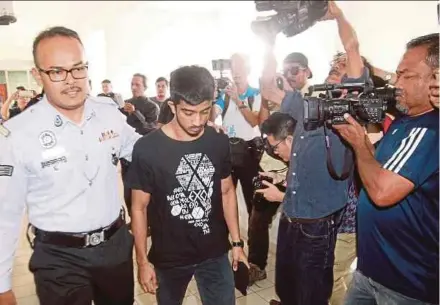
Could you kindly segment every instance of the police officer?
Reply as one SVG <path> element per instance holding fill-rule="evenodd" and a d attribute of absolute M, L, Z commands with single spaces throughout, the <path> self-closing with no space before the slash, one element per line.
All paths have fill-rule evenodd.
<path fill-rule="evenodd" d="M 29 220 L 35 229 L 34 249 L 29 266 L 34 275 L 37 294 L 42 305 L 75 305 L 90 304 L 94 301 L 96 305 L 132 305 L 134 300 L 133 266 L 132 253 L 133 240 L 122 216 L 117 184 L 117 163 L 119 158 L 131 158 L 133 145 L 140 136 L 128 124 L 111 99 L 88 96 L 88 67 L 82 43 L 76 32 L 63 27 L 53 27 L 39 34 L 32 45 L 35 65 L 33 75 L 44 88 L 46 94 L 41 101 L 18 117 L 12 119 L 3 126 L 10 131 L 0 136 L 0 305 L 17 304 L 11 288 L 11 275 L 15 249 L 19 235 L 23 213 L 26 206 Z"/>

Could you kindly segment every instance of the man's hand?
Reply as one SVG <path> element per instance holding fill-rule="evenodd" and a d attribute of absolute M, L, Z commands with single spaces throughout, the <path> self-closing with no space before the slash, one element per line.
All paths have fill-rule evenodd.
<path fill-rule="evenodd" d="M 236 86 L 232 81 L 230 81 L 228 86 L 225 88 L 225 92 L 229 97 L 230 95 L 231 100 L 235 102 L 236 104 L 240 102 L 240 100 L 237 87 Z"/>
<path fill-rule="evenodd" d="M 135 108 L 133 104 L 129 103 L 125 103 L 124 108 L 123 107 L 124 111 L 125 111 L 130 114 L 134 112 L 135 110 Z"/>
<path fill-rule="evenodd" d="M 272 179 L 273 179 L 273 184 L 277 184 L 283 181 L 284 180 L 283 176 L 278 173 L 272 172 L 259 172 L 259 175 L 264 177 L 268 177 Z"/>
<path fill-rule="evenodd" d="M 328 1 L 328 10 L 326 14 L 322 19 L 321 17 L 321 21 L 329 20 L 333 20 L 337 19 L 343 15 L 343 13 L 342 11 L 337 5 L 334 1 Z"/>
<path fill-rule="evenodd" d="M 284 90 L 279 89 L 276 84 L 276 79 L 274 79 L 270 82 L 266 82 L 262 81 L 260 85 L 261 92 L 261 96 L 265 99 L 277 105 L 281 105 L 282 102 L 286 94 Z"/>
<path fill-rule="evenodd" d="M 223 126 L 218 125 L 211 121 L 208 121 L 207 124 L 207 126 L 209 126 L 215 129 L 217 133 L 226 133 L 226 131 Z"/>
<path fill-rule="evenodd" d="M 360 125 L 353 117 L 347 113 L 343 115 L 348 124 L 334 125 L 333 128 L 338 131 L 341 136 L 352 146 L 355 151 L 361 149 L 368 148 L 367 141 L 369 141 L 365 128 Z"/>
<path fill-rule="evenodd" d="M 139 283 L 144 291 L 149 293 L 151 294 L 155 294 L 158 287 L 156 276 L 153 266 L 150 265 L 150 263 L 145 263 L 139 266 L 138 267 L 138 279 Z"/>
<path fill-rule="evenodd" d="M 262 183 L 268 188 L 256 190 L 256 193 L 261 193 L 267 201 L 272 202 L 282 202 L 284 198 L 284 193 L 279 190 L 276 186 L 268 182 L 263 180 Z"/>
<path fill-rule="evenodd" d="M 10 290 L 3 293 L 0 293 L 0 305 L 17 305 L 17 302 L 14 293 L 11 291 L 13 290 Z"/>
<path fill-rule="evenodd" d="M 430 90 L 429 96 L 430 100 L 431 103 L 434 107 L 439 108 L 439 70 L 440 69 L 436 68 L 432 76 L 429 88 Z"/>
<path fill-rule="evenodd" d="M 232 266 L 234 271 L 237 271 L 239 262 L 243 262 L 248 268 L 250 267 L 246 256 L 243 250 L 243 248 L 239 247 L 233 247 L 232 250 Z"/>

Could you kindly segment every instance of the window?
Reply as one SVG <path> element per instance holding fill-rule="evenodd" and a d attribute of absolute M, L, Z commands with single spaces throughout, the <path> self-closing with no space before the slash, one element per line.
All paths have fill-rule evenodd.
<path fill-rule="evenodd" d="M 27 71 L 8 71 L 8 91 L 12 93 L 13 92 L 15 92 L 17 86 L 24 86 L 27 90 L 29 86 Z"/>

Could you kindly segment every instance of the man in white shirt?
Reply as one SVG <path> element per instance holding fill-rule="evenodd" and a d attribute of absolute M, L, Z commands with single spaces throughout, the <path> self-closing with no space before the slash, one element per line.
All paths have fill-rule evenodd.
<path fill-rule="evenodd" d="M 16 118 L 5 123 L 4 127 L 10 132 L 0 134 L 0 305 L 16 304 L 11 283 L 14 255 L 20 232 L 24 212 L 27 208 L 29 222 L 35 229 L 34 251 L 28 266 L 34 275 L 37 295 L 41 305 L 78 305 L 94 303 L 98 305 L 132 305 L 134 300 L 133 262 L 132 258 L 133 238 L 128 231 L 121 211 L 122 203 L 118 191 L 118 174 L 117 165 L 119 158 L 126 158 L 130 160 L 134 143 L 141 137 L 127 123 L 114 102 L 109 98 L 88 96 L 88 65 L 81 40 L 75 31 L 62 27 L 54 27 L 40 33 L 34 41 L 33 48 L 35 67 L 32 73 L 46 93 L 42 100 Z"/>

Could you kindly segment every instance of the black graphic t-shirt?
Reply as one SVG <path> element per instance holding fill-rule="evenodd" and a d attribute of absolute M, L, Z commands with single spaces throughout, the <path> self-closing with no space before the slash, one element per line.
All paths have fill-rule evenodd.
<path fill-rule="evenodd" d="M 220 134 L 210 127 L 206 127 L 203 135 L 197 140 L 186 142 L 174 140 L 165 135 L 161 128 L 142 138 L 135 144 L 132 157 L 132 162 L 126 182 L 129 188 L 140 190 L 151 194 L 151 200 L 148 206 L 148 223 L 151 229 L 152 241 L 148 259 L 158 268 L 167 268 L 197 264 L 207 259 L 217 257 L 227 252 L 229 248 L 228 231 L 223 212 L 221 188 L 221 180 L 227 178 L 231 172 L 231 167 L 228 136 Z"/>

